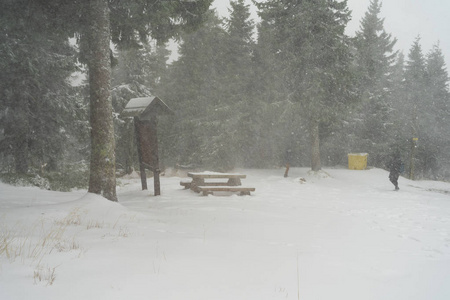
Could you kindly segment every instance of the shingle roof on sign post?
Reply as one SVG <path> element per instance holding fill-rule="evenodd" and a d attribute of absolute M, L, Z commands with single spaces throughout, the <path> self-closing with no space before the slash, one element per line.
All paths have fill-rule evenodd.
<path fill-rule="evenodd" d="M 133 117 L 137 116 L 140 120 L 148 120 L 155 116 L 160 115 L 175 114 L 162 100 L 155 96 L 148 97 L 132 98 L 127 104 L 121 114 L 124 117 Z"/>

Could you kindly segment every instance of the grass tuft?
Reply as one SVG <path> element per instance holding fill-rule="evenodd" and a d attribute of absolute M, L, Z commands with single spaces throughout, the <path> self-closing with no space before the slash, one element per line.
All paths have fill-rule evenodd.
<path fill-rule="evenodd" d="M 87 224 L 87 230 L 95 228 L 103 228 L 105 224 L 103 223 L 105 222 L 94 221 L 96 220 L 90 220 Z"/>
<path fill-rule="evenodd" d="M 41 282 L 45 282 L 47 286 L 48 285 L 52 285 L 54 282 L 56 278 L 56 267 L 51 268 L 49 267 L 42 267 L 38 265 L 36 269 L 35 268 L 33 277 L 34 281 L 34 284 L 37 284 Z"/>

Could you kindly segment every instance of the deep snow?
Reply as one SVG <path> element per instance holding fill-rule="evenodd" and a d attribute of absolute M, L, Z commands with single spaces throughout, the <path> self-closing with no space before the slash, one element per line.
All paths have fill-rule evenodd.
<path fill-rule="evenodd" d="M 121 179 L 118 189 L 119 203 L 113 203 L 84 191 L 62 193 L 0 184 L 0 300 L 30 299 L 38 300 L 59 299 L 159 299 L 205 300 L 232 299 L 343 299 L 348 300 L 375 299 L 379 300 L 450 299 L 450 183 L 399 179 L 400 191 L 394 192 L 386 171 L 378 169 L 355 171 L 343 169 L 328 169 L 320 176 L 309 174 L 307 169 L 293 167 L 288 178 L 283 178 L 284 170 L 237 170 L 247 175 L 242 184 L 257 188 L 251 196 L 202 196 L 180 186 L 181 176 L 161 176 L 161 196 L 155 198 L 152 191 L 140 191 L 140 178 Z M 153 186 L 149 177 L 149 188 Z"/>

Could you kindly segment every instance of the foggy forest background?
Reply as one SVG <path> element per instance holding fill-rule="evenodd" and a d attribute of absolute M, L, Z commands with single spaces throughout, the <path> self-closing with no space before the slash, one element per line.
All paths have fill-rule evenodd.
<path fill-rule="evenodd" d="M 257 5 L 260 20 L 257 24 L 250 16 L 250 7 L 240 0 L 230 2 L 229 17 L 221 19 L 213 9 L 206 13 L 200 29 L 181 33 L 176 38 L 179 46 L 177 60 L 167 63 L 171 54 L 164 40 L 153 39 L 113 49 L 111 90 L 114 113 L 117 174 L 124 174 L 139 169 L 132 118 L 123 118 L 120 113 L 131 98 L 155 95 L 164 101 L 176 114 L 158 118 L 160 161 L 164 167 L 181 167 L 225 171 L 235 168 L 271 168 L 283 166 L 288 160 L 292 166 L 310 167 L 316 129 L 319 138 L 321 165 L 329 167 L 347 166 L 347 153 L 368 153 L 368 165 L 383 168 L 394 150 L 400 149 L 407 173 L 417 179 L 450 180 L 450 103 L 446 65 L 438 40 L 429 53 L 423 53 L 419 36 L 405 53 L 394 51 L 396 40 L 384 26 L 380 13 L 382 8 L 380 0 L 372 0 L 357 32 L 352 37 L 345 35 L 345 28 L 351 16 L 344 2 L 333 1 L 335 7 L 325 9 L 319 5 L 303 5 L 301 11 L 290 1 L 271 1 Z M 39 10 L 29 11 L 21 17 L 3 10 L 0 40 L 0 168 L 2 180 L 13 183 L 25 181 L 50 189 L 65 190 L 75 187 L 86 187 L 88 183 L 90 149 L 89 96 L 87 80 L 79 83 L 73 77 L 87 72 L 80 54 L 80 44 L 61 36 L 57 29 L 50 34 L 37 25 L 43 22 Z"/>

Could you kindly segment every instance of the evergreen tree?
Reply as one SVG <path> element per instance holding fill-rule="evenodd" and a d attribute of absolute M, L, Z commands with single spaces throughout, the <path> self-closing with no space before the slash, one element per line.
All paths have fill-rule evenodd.
<path fill-rule="evenodd" d="M 389 105 L 392 111 L 391 115 L 392 129 L 390 137 L 394 139 L 390 145 L 400 150 L 403 154 L 403 158 L 407 159 L 406 154 L 410 152 L 411 131 L 410 120 L 411 120 L 410 113 L 410 104 L 408 101 L 408 96 L 405 75 L 406 70 L 405 63 L 405 58 L 404 53 L 400 52 L 395 63 L 392 68 L 391 83 L 391 91 L 389 99 Z"/>
<path fill-rule="evenodd" d="M 437 160 L 442 136 L 438 136 L 436 129 L 440 126 L 436 123 L 439 112 L 436 105 L 442 101 L 440 95 L 444 95 L 446 89 L 445 84 L 446 79 L 445 66 L 443 62 L 443 57 L 439 58 L 439 52 L 436 48 L 430 54 L 428 60 L 424 57 L 420 44 L 420 39 L 417 38 L 411 48 L 406 66 L 405 77 L 407 108 L 407 119 L 409 123 L 410 132 L 409 139 L 411 141 L 410 166 L 409 174 L 412 179 L 415 178 L 436 176 L 438 165 Z M 418 139 L 417 144 L 413 141 L 414 137 Z"/>
<path fill-rule="evenodd" d="M 94 0 L 90 1 L 54 0 L 44 2 L 27 0 L 9 1 L 5 4 L 7 11 L 13 11 L 19 14 L 26 12 L 30 7 L 35 11 L 41 13 L 38 18 L 33 19 L 33 27 L 38 31 L 45 28 L 45 34 L 53 33 L 66 39 L 76 35 L 80 43 L 81 54 L 80 59 L 88 65 L 89 71 L 90 96 L 91 154 L 89 191 L 102 194 L 107 198 L 113 201 L 117 200 L 115 189 L 115 164 L 113 120 L 110 90 L 111 73 L 110 68 L 111 62 L 109 45 L 111 41 L 120 47 L 134 47 L 139 39 L 145 40 L 150 36 L 159 41 L 165 41 L 169 38 L 178 35 L 182 29 L 191 30 L 198 26 L 203 20 L 202 15 L 210 6 L 212 0 L 184 1 L 161 1 L 157 0 L 141 1 L 132 0 L 122 1 Z"/>
<path fill-rule="evenodd" d="M 108 1 L 104 0 L 94 0 L 89 2 L 86 7 L 87 11 L 87 26 L 85 29 L 84 37 L 87 47 L 83 53 L 85 57 L 89 70 L 90 104 L 91 148 L 89 191 L 91 193 L 101 194 L 106 198 L 112 201 L 117 201 L 115 173 L 115 142 L 114 138 L 113 111 L 111 102 L 110 87 L 111 76 L 110 37 L 110 21 Z"/>
<path fill-rule="evenodd" d="M 118 49 L 117 65 L 112 70 L 112 86 L 115 87 L 125 84 L 130 85 L 134 85 L 137 90 L 139 90 L 139 86 L 145 86 L 153 90 L 157 88 L 157 86 L 161 79 L 165 74 L 167 66 L 167 62 L 170 52 L 166 47 L 165 43 L 158 44 L 157 41 L 150 41 L 146 42 L 139 42 L 137 47 L 126 49 Z"/>
<path fill-rule="evenodd" d="M 386 86 L 391 67 L 395 60 L 397 52 L 393 50 L 396 40 L 384 30 L 384 20 L 379 17 L 381 10 L 381 3 L 377 0 L 371 0 L 368 10 L 361 22 L 359 31 L 356 32 L 355 44 L 357 52 L 355 59 L 358 63 L 359 76 L 361 81 L 361 86 L 366 86 L 366 89 L 377 88 L 379 84 Z"/>
<path fill-rule="evenodd" d="M 448 130 L 450 127 L 450 96 L 448 86 L 449 78 L 443 54 L 438 44 L 435 44 L 426 59 L 427 83 L 427 103 L 425 106 L 427 110 L 427 117 L 423 125 L 430 142 L 427 145 L 424 167 L 424 176 L 434 178 L 442 178 L 446 171 L 450 166 L 448 163 L 450 160 L 449 152 L 450 148 L 450 134 Z"/>
<path fill-rule="evenodd" d="M 75 89 L 70 86 L 68 78 L 75 69 L 75 51 L 69 44 L 67 39 L 56 30 L 46 20 L 50 15 L 33 1 L 19 0 L 0 3 L 0 19 L 2 31 L 0 35 L 0 67 L 2 71 L 0 75 L 0 151 L 7 162 L 9 156 L 13 157 L 14 168 L 17 173 L 26 173 L 30 170 L 41 170 L 43 166 L 52 170 L 57 169 L 63 157 L 65 147 L 74 134 L 76 119 L 79 115 L 78 107 L 82 105 L 82 98 L 78 97 Z"/>
<path fill-rule="evenodd" d="M 351 61 L 349 38 L 345 35 L 344 31 L 349 18 L 349 13 L 346 1 L 310 0 L 312 1 L 268 1 L 257 4 L 262 21 L 272 37 L 270 41 L 272 49 L 276 62 L 283 70 L 280 74 L 288 92 L 288 99 L 299 104 L 304 117 L 308 120 L 311 150 L 311 167 L 313 171 L 317 171 L 321 168 L 320 151 L 320 132 L 321 124 L 332 124 L 345 109 L 347 103 L 352 97 L 352 81 L 350 69 Z"/>
<path fill-rule="evenodd" d="M 406 104 L 406 99 L 405 76 L 405 57 L 402 51 L 398 55 L 396 60 L 392 68 L 392 89 L 391 93 L 390 102 L 395 114 L 394 121 L 397 121 L 405 116 L 400 115 Z"/>
<path fill-rule="evenodd" d="M 226 98 L 229 94 L 226 87 L 222 82 L 225 78 L 227 62 L 222 60 L 225 49 L 224 44 L 226 33 L 222 26 L 222 22 L 217 16 L 215 11 L 209 11 L 207 20 L 200 29 L 195 32 L 182 35 L 179 50 L 179 59 L 170 66 L 168 76 L 162 85 L 163 89 L 163 98 L 167 100 L 168 105 L 177 112 L 177 118 L 171 129 L 171 133 L 165 135 L 171 137 L 172 142 L 170 148 L 172 153 L 165 153 L 178 164 L 191 164 L 225 168 L 225 165 L 232 165 L 230 154 L 223 153 L 223 146 L 227 146 L 231 133 L 226 133 L 226 127 L 231 125 L 224 121 L 231 112 Z"/>
<path fill-rule="evenodd" d="M 229 18 L 225 20 L 225 27 L 226 31 L 225 40 L 225 47 L 222 60 L 226 62 L 226 71 L 222 84 L 227 88 L 223 91 L 226 93 L 226 103 L 230 108 L 231 116 L 229 118 L 234 120 L 227 123 L 232 126 L 230 126 L 224 130 L 233 137 L 228 143 L 234 154 L 234 162 L 243 166 L 252 166 L 253 155 L 255 144 L 255 132 L 252 123 L 256 121 L 254 117 L 254 112 L 257 104 L 254 100 L 255 96 L 254 83 L 254 71 L 253 56 L 254 46 L 253 33 L 255 28 L 254 23 L 250 16 L 250 6 L 245 4 L 244 0 L 230 1 L 231 8 L 229 8 Z"/>
<path fill-rule="evenodd" d="M 397 90 L 395 96 L 399 100 L 396 107 L 398 118 L 398 123 L 404 127 L 401 135 L 403 139 L 409 141 L 409 175 L 413 178 L 445 178 L 448 167 L 446 163 L 449 159 L 448 154 L 449 146 L 448 141 L 450 137 L 448 133 L 449 99 L 448 83 L 449 79 L 443 55 L 438 45 L 433 46 L 427 57 L 423 56 L 419 37 L 414 42 L 410 50 L 404 73 L 404 81 Z M 419 139 L 415 142 L 413 138 Z"/>
<path fill-rule="evenodd" d="M 450 101 L 449 92 L 449 77 L 445 62 L 445 60 L 441 50 L 439 44 L 435 44 L 429 54 L 428 54 L 426 63 L 427 77 L 428 97 L 430 98 L 429 103 L 431 104 L 433 120 L 427 127 L 433 129 L 433 135 L 437 137 L 441 137 L 442 140 L 449 140 L 449 134 L 448 130 L 449 126 Z"/>
<path fill-rule="evenodd" d="M 251 147 L 248 152 L 251 158 L 253 167 L 270 167 L 283 165 L 287 162 L 285 153 L 289 153 L 292 159 L 291 164 L 301 166 L 305 158 L 301 156 L 309 151 L 301 146 L 310 142 L 303 137 L 305 131 L 302 120 L 298 103 L 294 103 L 289 96 L 291 92 L 283 74 L 286 70 L 285 65 L 280 58 L 276 31 L 276 27 L 271 24 L 272 20 L 263 18 L 257 27 L 258 31 L 258 39 L 253 54 L 253 64 L 254 74 L 252 78 L 254 104 L 252 113 L 247 116 L 253 130 L 251 138 Z"/>
<path fill-rule="evenodd" d="M 249 89 L 249 78 L 252 74 L 252 54 L 254 46 L 254 42 L 252 37 L 254 28 L 254 23 L 250 16 L 250 6 L 245 4 L 244 0 L 230 1 L 231 8 L 229 10 L 230 18 L 225 20 L 226 36 L 226 47 L 224 57 L 227 63 L 227 72 L 231 78 L 228 81 L 234 86 L 230 88 L 236 92 L 231 93 L 238 97 Z M 240 101 L 242 99 L 238 98 L 234 102 Z"/>
<path fill-rule="evenodd" d="M 408 104 L 405 110 L 407 112 L 411 137 L 417 137 L 421 130 L 421 122 L 424 120 L 420 116 L 424 104 L 424 99 L 426 99 L 426 64 L 420 43 L 420 38 L 416 38 L 409 52 L 405 70 L 405 77 L 407 104 Z"/>
<path fill-rule="evenodd" d="M 365 152 L 370 152 L 373 165 L 380 167 L 384 165 L 382 158 L 390 153 L 389 145 L 392 143 L 391 109 L 389 101 L 392 88 L 392 67 L 397 53 L 393 49 L 396 42 L 384 29 L 384 20 L 379 17 L 381 10 L 381 3 L 377 0 L 371 0 L 368 10 L 361 21 L 360 30 L 356 32 L 355 44 L 356 48 L 356 56 L 358 89 L 361 99 L 358 120 L 362 120 L 362 123 L 357 125 L 359 138 L 362 141 L 355 147 Z"/>

